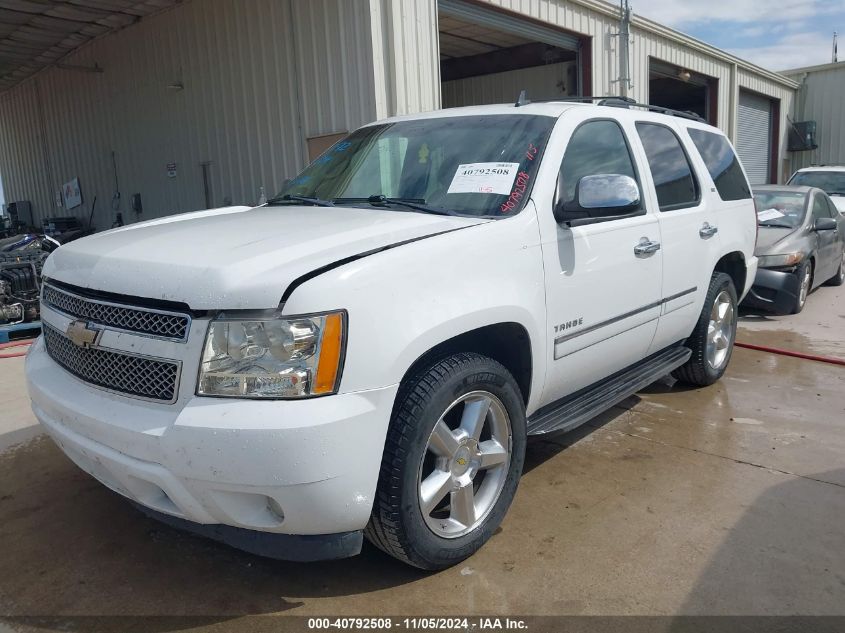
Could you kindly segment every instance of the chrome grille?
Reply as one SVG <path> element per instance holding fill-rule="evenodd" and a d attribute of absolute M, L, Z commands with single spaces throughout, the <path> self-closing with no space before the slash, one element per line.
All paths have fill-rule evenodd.
<path fill-rule="evenodd" d="M 126 306 L 84 297 L 44 284 L 42 294 L 42 301 L 54 309 L 74 317 L 82 318 L 107 327 L 135 332 L 163 338 L 185 340 L 189 332 L 190 320 L 189 315 Z"/>
<path fill-rule="evenodd" d="M 169 403 L 174 402 L 177 394 L 180 369 L 180 363 L 162 360 L 98 348 L 84 348 L 76 345 L 60 331 L 42 322 L 42 328 L 47 351 L 53 360 L 69 372 L 88 383 L 117 392 L 137 397 Z"/>

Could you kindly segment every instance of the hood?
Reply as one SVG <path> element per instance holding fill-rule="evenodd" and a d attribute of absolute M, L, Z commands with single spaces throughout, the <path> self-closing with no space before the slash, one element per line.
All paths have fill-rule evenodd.
<path fill-rule="evenodd" d="M 756 256 L 778 253 L 778 247 L 782 245 L 800 229 L 792 229 L 773 227 L 759 227 L 757 245 L 755 252 Z"/>
<path fill-rule="evenodd" d="M 836 207 L 840 214 L 845 214 L 845 196 L 833 195 L 829 197 Z"/>
<path fill-rule="evenodd" d="M 289 284 L 302 275 L 336 262 L 397 244 L 483 223 L 488 220 L 376 209 L 298 206 L 234 207 L 177 215 L 107 231 L 63 245 L 48 258 L 43 271 L 44 276 L 80 287 L 127 295 L 187 303 L 194 310 L 235 309 L 263 309 L 276 307 Z"/>

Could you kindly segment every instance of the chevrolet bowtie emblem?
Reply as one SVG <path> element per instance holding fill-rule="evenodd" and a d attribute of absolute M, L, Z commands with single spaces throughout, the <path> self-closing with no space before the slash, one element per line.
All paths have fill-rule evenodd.
<path fill-rule="evenodd" d="M 96 342 L 101 331 L 90 327 L 86 321 L 80 320 L 75 320 L 69 324 L 66 330 L 67 337 L 76 345 L 80 347 L 87 348 L 93 346 Z"/>

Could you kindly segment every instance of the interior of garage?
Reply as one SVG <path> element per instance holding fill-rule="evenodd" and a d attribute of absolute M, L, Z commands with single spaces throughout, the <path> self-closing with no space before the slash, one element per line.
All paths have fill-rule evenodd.
<path fill-rule="evenodd" d="M 718 95 L 718 79 L 692 72 L 687 69 L 651 59 L 649 59 L 649 103 L 653 105 L 696 114 L 713 125 L 717 125 Z"/>
<path fill-rule="evenodd" d="M 566 33 L 512 18 L 505 20 L 495 10 L 477 7 L 458 0 L 440 0 L 438 18 L 442 103 L 443 108 L 515 101 L 521 90 L 526 90 L 529 98 L 534 101 L 567 98 L 582 94 L 579 56 L 580 40 Z"/>

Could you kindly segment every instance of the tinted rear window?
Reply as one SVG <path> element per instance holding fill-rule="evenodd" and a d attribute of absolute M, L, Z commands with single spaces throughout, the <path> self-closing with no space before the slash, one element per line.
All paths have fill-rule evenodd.
<path fill-rule="evenodd" d="M 679 140 L 672 130 L 661 125 L 646 123 L 637 123 L 637 129 L 647 156 L 654 181 L 660 209 L 662 211 L 686 208 L 697 204 L 699 197 L 698 186 L 685 152 Z"/>
<path fill-rule="evenodd" d="M 688 132 L 706 165 L 721 198 L 725 201 L 741 200 L 751 198 L 751 191 L 738 159 L 726 138 L 724 136 L 703 130 L 689 128 Z"/>

